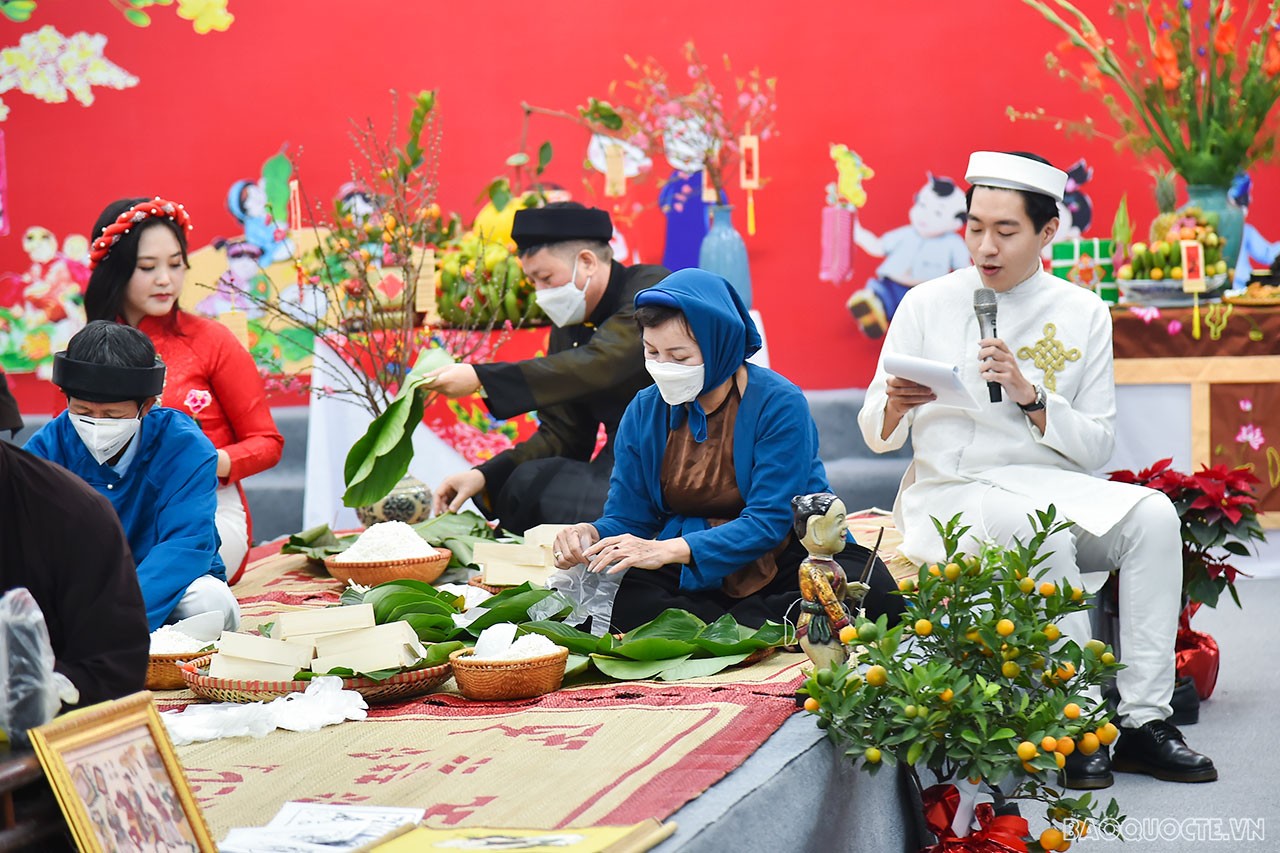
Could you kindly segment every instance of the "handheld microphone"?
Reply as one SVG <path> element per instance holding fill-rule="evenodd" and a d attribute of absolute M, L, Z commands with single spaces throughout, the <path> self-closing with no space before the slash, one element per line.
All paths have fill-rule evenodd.
<path fill-rule="evenodd" d="M 974 311 L 979 323 L 981 339 L 997 337 L 996 325 L 997 307 L 996 293 L 993 289 L 984 287 L 974 291 Z M 1002 388 L 998 382 L 988 381 L 989 401 L 993 403 L 1002 402 Z"/>

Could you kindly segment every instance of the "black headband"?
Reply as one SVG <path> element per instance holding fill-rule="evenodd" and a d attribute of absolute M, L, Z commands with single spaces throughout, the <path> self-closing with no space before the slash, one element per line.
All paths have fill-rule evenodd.
<path fill-rule="evenodd" d="M 166 367 L 161 363 L 145 368 L 135 368 L 105 365 L 69 359 L 63 351 L 54 356 L 52 381 L 69 396 L 89 402 L 107 403 L 128 400 L 143 400 L 159 396 L 163 390 Z"/>

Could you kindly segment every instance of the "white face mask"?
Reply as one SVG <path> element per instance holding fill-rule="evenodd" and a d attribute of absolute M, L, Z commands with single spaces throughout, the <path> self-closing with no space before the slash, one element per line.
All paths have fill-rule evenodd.
<path fill-rule="evenodd" d="M 71 415 L 70 418 L 77 433 L 91 454 L 99 464 L 103 464 L 126 446 L 139 430 L 141 418 L 96 418 L 80 415 Z"/>
<path fill-rule="evenodd" d="M 590 275 L 581 290 L 576 284 L 576 273 L 578 262 L 576 257 L 569 281 L 564 285 L 535 291 L 535 298 L 539 307 L 557 327 L 562 327 L 579 324 L 585 319 L 586 303 L 585 289 L 590 280 Z"/>
<path fill-rule="evenodd" d="M 645 359 L 645 366 L 652 377 L 666 403 L 673 406 L 692 402 L 701 394 L 705 379 L 705 364 L 689 365 Z"/>

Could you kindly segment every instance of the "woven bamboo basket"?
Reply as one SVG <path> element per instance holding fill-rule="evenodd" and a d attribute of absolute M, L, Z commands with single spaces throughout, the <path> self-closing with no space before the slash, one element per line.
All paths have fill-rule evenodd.
<path fill-rule="evenodd" d="M 481 589 L 495 595 L 510 587 L 499 587 L 483 583 L 478 576 L 470 578 L 467 582 L 468 585 Z"/>
<path fill-rule="evenodd" d="M 206 655 L 190 662 L 182 671 L 185 686 L 197 695 L 214 701 L 244 703 L 270 700 L 292 693 L 305 691 L 311 681 L 244 681 L 211 677 L 198 671 L 208 667 L 212 655 Z M 434 667 L 401 673 L 379 682 L 361 677 L 343 678 L 343 688 L 357 691 L 370 703 L 389 702 L 425 694 L 443 684 L 451 676 L 451 663 L 445 663 Z"/>
<path fill-rule="evenodd" d="M 507 700 L 533 698 L 559 689 L 563 680 L 569 649 L 561 647 L 555 653 L 536 658 L 506 661 L 470 660 L 474 649 L 461 649 L 450 654 L 454 677 L 463 696 L 475 700 Z"/>
<path fill-rule="evenodd" d="M 150 690 L 178 690 L 186 687 L 180 663 L 184 661 L 207 654 L 203 652 L 184 652 L 182 653 L 156 654 L 150 655 L 146 674 L 145 689 Z"/>
<path fill-rule="evenodd" d="M 452 555 L 449 549 L 437 547 L 432 557 L 370 562 L 336 562 L 335 555 L 325 558 L 324 563 L 331 576 L 345 583 L 351 580 L 368 587 L 394 580 L 411 579 L 427 583 L 433 582 L 443 574 L 449 563 Z"/>

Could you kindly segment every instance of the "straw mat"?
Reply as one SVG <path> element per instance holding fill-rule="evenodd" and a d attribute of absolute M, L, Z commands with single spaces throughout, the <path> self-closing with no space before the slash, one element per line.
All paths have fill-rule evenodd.
<path fill-rule="evenodd" d="M 232 827 L 266 824 L 286 800 L 422 807 L 433 826 L 502 825 L 554 828 L 572 825 L 618 824 L 669 816 L 745 760 L 796 710 L 794 695 L 808 661 L 803 655 L 779 653 L 757 663 L 701 679 L 676 682 L 594 682 L 575 685 L 529 701 L 482 703 L 460 697 L 452 680 L 436 693 L 397 704 L 372 706 L 368 720 L 341 724 L 310 733 L 275 732 L 262 739 L 237 738 L 178 747 L 179 756 L 215 837 L 222 837 Z M 335 603 L 340 585 L 285 557 L 256 562 L 235 589 L 250 628 L 283 609 Z M 156 694 L 160 708 L 178 708 L 192 701 L 186 690 Z"/>

